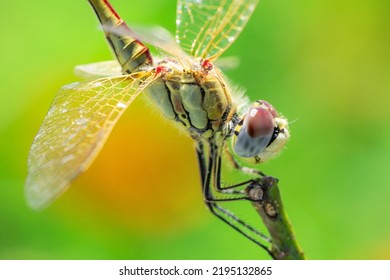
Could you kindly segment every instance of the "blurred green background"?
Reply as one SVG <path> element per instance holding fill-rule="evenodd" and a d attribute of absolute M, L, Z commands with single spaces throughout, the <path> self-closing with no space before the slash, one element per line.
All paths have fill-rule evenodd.
<path fill-rule="evenodd" d="M 48 208 L 38 213 L 26 207 L 23 191 L 29 147 L 57 90 L 63 85 L 78 80 L 73 74 L 73 66 L 112 58 L 94 14 L 86 1 L 4 1 L 0 2 L 1 31 L 0 59 L 1 65 L 0 106 L 0 259 L 269 259 L 268 255 L 207 212 L 202 201 L 196 160 L 191 140 L 164 120 L 139 98 L 117 125 L 102 152 L 88 172 L 79 178 L 68 192 Z M 306 1 L 262 0 L 242 34 L 226 54 L 237 55 L 241 61 L 240 67 L 225 73 L 236 83 L 246 88 L 251 99 L 265 99 L 275 105 L 291 122 L 291 139 L 281 156 L 261 167 L 264 172 L 279 178 L 284 202 L 298 239 L 309 259 L 390 259 L 390 132 L 389 128 L 390 114 L 390 1 Z M 118 13 L 131 24 L 160 24 L 174 31 L 176 1 L 149 1 L 111 0 Z"/>

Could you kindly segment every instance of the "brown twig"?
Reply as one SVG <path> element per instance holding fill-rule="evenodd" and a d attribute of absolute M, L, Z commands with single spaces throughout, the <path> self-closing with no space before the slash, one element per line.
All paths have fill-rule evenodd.
<path fill-rule="evenodd" d="M 262 219 L 262 220 L 271 236 L 272 242 L 271 253 L 274 259 L 281 260 L 293 259 L 297 260 L 301 260 L 305 259 L 304 254 L 297 242 L 290 223 L 283 206 L 278 185 L 277 186 L 278 181 L 275 177 L 266 176 L 251 184 L 246 189 L 248 196 L 253 200 L 252 204 Z"/>

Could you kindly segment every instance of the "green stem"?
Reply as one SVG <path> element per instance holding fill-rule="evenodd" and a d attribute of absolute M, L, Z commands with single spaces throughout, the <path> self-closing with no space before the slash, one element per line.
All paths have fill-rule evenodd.
<path fill-rule="evenodd" d="M 271 253 L 274 259 L 281 260 L 303 260 L 305 257 L 303 252 L 296 240 L 290 223 L 283 206 L 278 185 L 278 179 L 269 176 L 265 176 L 255 183 L 251 184 L 246 190 L 248 196 L 254 200 L 252 204 L 262 219 L 272 239 Z"/>

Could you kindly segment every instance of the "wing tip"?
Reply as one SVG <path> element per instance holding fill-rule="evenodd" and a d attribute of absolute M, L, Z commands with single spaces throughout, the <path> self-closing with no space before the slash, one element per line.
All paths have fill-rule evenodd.
<path fill-rule="evenodd" d="M 26 180 L 24 193 L 25 195 L 27 205 L 34 210 L 39 211 L 40 211 L 49 206 L 60 194 L 61 193 L 50 193 L 43 191 L 42 184 L 39 184 L 28 176 Z"/>

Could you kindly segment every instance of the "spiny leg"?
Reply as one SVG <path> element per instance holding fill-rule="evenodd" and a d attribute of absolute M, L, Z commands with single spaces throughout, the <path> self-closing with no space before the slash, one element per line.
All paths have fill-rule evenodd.
<path fill-rule="evenodd" d="M 255 179 L 251 179 L 238 183 L 226 186 L 227 185 L 223 186 L 221 181 L 221 177 L 222 159 L 221 155 L 218 153 L 218 149 L 219 148 L 215 147 L 211 149 L 214 156 L 213 160 L 215 160 L 216 168 L 215 172 L 219 175 L 215 177 L 215 183 L 212 185 L 215 187 L 215 191 L 222 194 L 227 195 L 240 195 L 239 199 L 237 200 L 244 199 L 249 199 L 243 190 L 236 190 L 239 188 L 243 186 L 247 186 L 252 183 L 253 183 L 257 180 Z"/>
<path fill-rule="evenodd" d="M 208 194 L 205 193 L 205 189 L 203 187 L 203 193 L 205 201 L 212 202 L 230 201 L 245 200 L 251 200 L 244 191 L 237 191 L 233 189 L 246 185 L 248 185 L 255 182 L 255 180 L 248 180 L 244 182 L 230 186 L 226 187 L 221 187 L 220 176 L 212 176 L 214 171 L 218 174 L 222 173 L 221 172 L 221 158 L 215 155 L 219 152 L 217 147 L 209 143 L 207 145 L 209 154 L 207 155 L 208 159 L 208 163 L 206 158 L 204 144 L 202 141 L 198 141 L 196 149 L 197 153 L 199 167 L 201 175 L 202 185 L 203 186 L 212 184 L 213 188 L 209 188 Z M 212 193 L 212 191 L 224 195 L 224 198 L 219 197 L 215 197 Z M 206 182 L 206 178 L 210 179 Z M 211 182 L 211 177 L 213 179 Z"/>
<path fill-rule="evenodd" d="M 260 232 L 240 219 L 230 212 L 216 203 L 212 202 L 205 201 L 206 204 L 211 213 L 233 228 L 237 231 L 262 248 L 267 251 L 267 252 L 272 258 L 273 256 L 269 246 L 262 243 L 265 243 L 271 244 L 271 239 Z"/>
<path fill-rule="evenodd" d="M 221 180 L 222 156 L 223 146 L 219 147 L 213 144 L 210 144 L 210 155 L 215 165 L 214 171 L 216 176 L 214 176 L 214 182 L 212 185 L 212 189 L 217 193 L 230 197 L 222 199 L 220 198 L 212 197 L 213 201 L 220 201 L 243 200 L 248 200 L 253 201 L 253 198 L 248 196 L 245 190 L 249 185 L 254 184 L 258 184 L 260 181 L 262 176 L 265 176 L 265 174 L 258 170 L 253 169 L 240 166 L 238 162 L 235 160 L 231 154 L 229 159 L 233 161 L 235 167 L 239 170 L 245 173 L 254 174 L 257 178 L 247 180 L 242 182 L 226 186 L 222 184 Z"/>
<path fill-rule="evenodd" d="M 235 198 L 221 199 L 215 198 L 212 194 L 213 177 L 219 176 L 218 172 L 221 169 L 216 169 L 215 160 L 215 154 L 212 148 L 208 156 L 208 163 L 205 155 L 204 144 L 203 142 L 198 142 L 197 148 L 197 152 L 199 167 L 200 169 L 202 186 L 205 203 L 211 212 L 220 219 L 246 237 L 267 251 L 272 257 L 272 255 L 268 246 L 263 243 L 270 244 L 271 242 L 270 238 L 266 236 L 234 215 L 234 214 L 217 204 L 218 201 L 227 201 L 243 199 L 245 198 Z M 217 170 L 217 174 L 213 173 Z"/>

